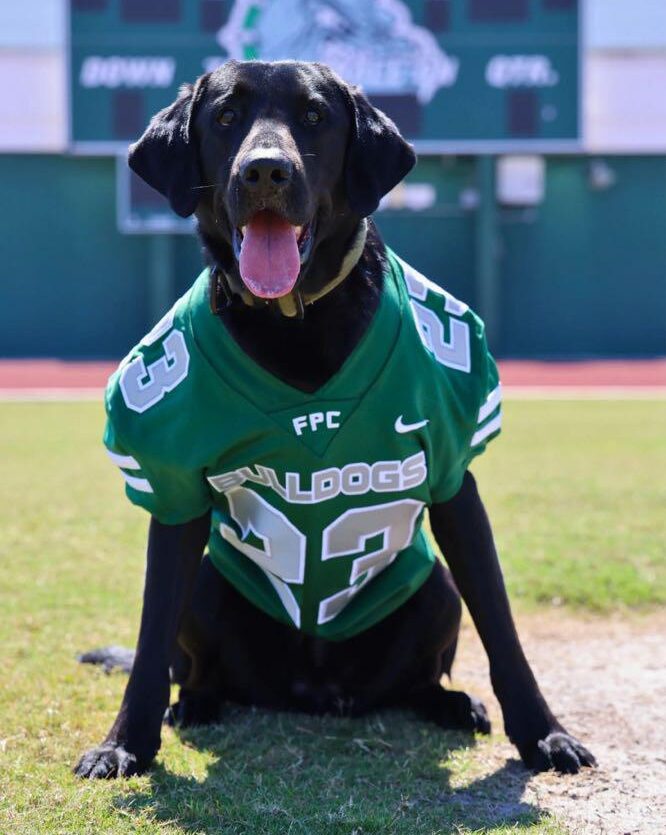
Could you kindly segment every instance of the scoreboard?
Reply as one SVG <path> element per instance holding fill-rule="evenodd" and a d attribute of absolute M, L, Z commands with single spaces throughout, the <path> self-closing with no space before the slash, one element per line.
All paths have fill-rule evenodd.
<path fill-rule="evenodd" d="M 326 62 L 347 80 L 360 85 L 373 102 L 391 116 L 419 153 L 479 153 L 568 151 L 579 148 L 580 119 L 579 0 L 271 0 L 70 0 L 70 148 L 74 153 L 119 154 L 142 132 L 152 114 L 174 99 L 179 86 L 231 58 L 273 60 L 288 58 Z"/>

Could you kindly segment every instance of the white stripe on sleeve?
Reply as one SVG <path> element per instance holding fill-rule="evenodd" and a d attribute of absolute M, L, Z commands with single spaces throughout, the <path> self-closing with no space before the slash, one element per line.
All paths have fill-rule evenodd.
<path fill-rule="evenodd" d="M 471 442 L 471 446 L 476 446 L 501 427 L 502 417 L 501 411 L 496 417 L 483 427 L 476 432 L 472 438 Z"/>
<path fill-rule="evenodd" d="M 502 388 L 501 383 L 494 389 L 490 392 L 485 402 L 480 408 L 477 422 L 481 423 L 497 408 L 501 401 L 502 395 Z"/>
<path fill-rule="evenodd" d="M 134 457 L 127 455 L 121 455 L 113 452 L 107 449 L 107 453 L 112 462 L 116 464 L 118 467 L 136 470 L 141 469 L 141 465 L 139 463 Z"/>
<path fill-rule="evenodd" d="M 154 493 L 153 489 L 148 480 L 144 478 L 139 478 L 129 475 L 121 470 L 121 474 L 129 486 L 138 491 L 146 493 Z"/>

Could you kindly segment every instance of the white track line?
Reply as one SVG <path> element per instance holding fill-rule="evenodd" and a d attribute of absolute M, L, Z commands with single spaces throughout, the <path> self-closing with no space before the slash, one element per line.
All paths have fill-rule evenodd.
<path fill-rule="evenodd" d="M 503 386 L 504 397 L 510 399 L 525 400 L 666 400 L 666 386 L 519 386 Z M 102 402 L 104 390 L 100 388 L 91 388 L 37 387 L 35 388 L 0 388 L 0 402 L 66 402 L 91 401 Z"/>
<path fill-rule="evenodd" d="M 0 388 L 0 401 L 25 402 L 46 402 L 51 401 L 55 402 L 72 401 L 92 401 L 103 402 L 104 388 L 77 388 L 55 387 L 43 387 L 41 388 Z"/>
<path fill-rule="evenodd" d="M 503 386 L 503 394 L 505 398 L 523 400 L 521 399 L 544 400 L 659 400 L 666 399 L 666 386 L 576 386 L 554 385 L 552 386 Z"/>

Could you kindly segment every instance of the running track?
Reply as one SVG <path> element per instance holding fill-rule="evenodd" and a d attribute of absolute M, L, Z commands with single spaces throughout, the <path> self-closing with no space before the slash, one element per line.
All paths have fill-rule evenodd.
<path fill-rule="evenodd" d="M 507 394 L 521 397 L 594 397 L 603 398 L 666 397 L 666 358 L 649 360 L 589 361 L 567 362 L 503 361 L 499 363 L 502 382 Z M 108 377 L 117 366 L 116 362 L 74 362 L 41 360 L 0 360 L 0 399 L 40 400 L 98 399 Z"/>

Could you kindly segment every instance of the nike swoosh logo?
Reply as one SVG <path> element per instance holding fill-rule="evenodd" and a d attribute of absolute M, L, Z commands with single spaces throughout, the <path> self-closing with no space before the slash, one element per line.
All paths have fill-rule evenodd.
<path fill-rule="evenodd" d="M 409 424 L 405 424 L 403 421 L 403 417 L 401 414 L 396 420 L 394 426 L 396 432 L 401 433 L 407 433 L 423 427 L 429 423 L 428 418 L 415 423 Z"/>

